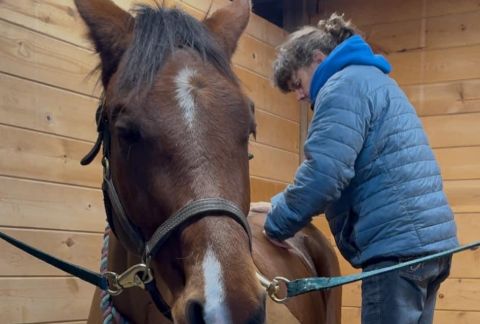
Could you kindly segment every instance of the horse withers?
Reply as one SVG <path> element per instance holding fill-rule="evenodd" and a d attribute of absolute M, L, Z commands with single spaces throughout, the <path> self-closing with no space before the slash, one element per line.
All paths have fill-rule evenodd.
<path fill-rule="evenodd" d="M 258 271 L 270 278 L 279 275 L 292 279 L 302 277 L 339 275 L 339 268 L 335 254 L 325 238 L 312 227 L 308 227 L 291 240 L 292 249 L 286 250 L 270 245 L 261 233 L 265 214 L 252 212 L 248 218 L 250 226 L 246 225 L 241 215 L 249 213 L 250 196 L 249 185 L 248 142 L 256 127 L 252 108 L 231 68 L 231 57 L 249 20 L 251 5 L 250 0 L 235 0 L 201 22 L 176 9 L 139 7 L 134 17 L 108 0 L 75 0 L 76 5 L 89 30 L 91 38 L 99 55 L 104 97 L 97 117 L 99 140 L 88 161 L 98 152 L 99 144 L 103 144 L 104 184 L 107 214 L 115 234 L 109 237 L 108 270 L 119 273 L 147 258 L 155 281 L 154 287 L 163 298 L 175 323 L 340 323 L 340 290 L 313 293 L 295 298 L 282 305 L 270 303 L 256 275 Z M 132 323 L 167 323 L 171 321 L 156 308 L 157 303 L 142 289 L 132 288 L 112 298 L 115 309 Z M 89 318 L 90 323 L 103 322 L 100 304 L 100 291 L 96 290 Z M 164 224 L 176 223 L 167 236 L 160 236 Z M 172 217 L 180 215 L 186 218 L 181 222 L 172 221 Z M 211 204 L 224 206 L 213 211 Z"/>

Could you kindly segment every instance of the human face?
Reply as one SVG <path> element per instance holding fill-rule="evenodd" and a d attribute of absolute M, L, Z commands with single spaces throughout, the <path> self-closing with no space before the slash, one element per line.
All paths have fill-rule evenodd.
<path fill-rule="evenodd" d="M 310 87 L 313 75 L 318 66 L 322 62 L 326 55 L 316 50 L 313 55 L 313 60 L 311 64 L 307 66 L 302 67 L 293 72 L 289 87 L 291 91 L 296 93 L 297 101 L 311 101 L 309 95 Z"/>

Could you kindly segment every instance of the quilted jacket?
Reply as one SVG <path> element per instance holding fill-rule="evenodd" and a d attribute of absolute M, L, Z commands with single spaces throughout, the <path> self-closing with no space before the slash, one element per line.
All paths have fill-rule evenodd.
<path fill-rule="evenodd" d="M 338 46 L 319 66 L 313 75 L 310 94 L 314 100 L 314 113 L 304 147 L 306 159 L 297 170 L 294 183 L 272 199 L 272 209 L 267 218 L 265 229 L 269 236 L 281 240 L 290 237 L 312 220 L 312 216 L 325 213 L 338 247 L 343 255 L 353 266 L 358 267 L 382 258 L 419 256 L 452 248 L 458 245 L 453 214 L 445 196 L 439 168 L 421 123 L 413 107 L 395 81 L 388 76 L 391 67 L 384 58 L 374 54 L 360 36 L 353 36 Z"/>

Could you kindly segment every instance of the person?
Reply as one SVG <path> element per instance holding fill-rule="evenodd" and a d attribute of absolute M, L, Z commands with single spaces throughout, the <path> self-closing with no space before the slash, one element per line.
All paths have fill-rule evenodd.
<path fill-rule="evenodd" d="M 284 92 L 295 92 L 298 99 L 311 101 L 314 111 L 304 147 L 305 159 L 296 172 L 294 182 L 281 193 L 273 197 L 263 231 L 272 241 L 281 246 L 289 246 L 282 243 L 311 221 L 312 216 L 324 213 L 341 254 L 355 267 L 368 271 L 448 249 L 458 246 L 454 217 L 444 192 L 439 168 L 415 109 L 395 81 L 389 77 L 391 66 L 385 58 L 375 54 L 350 21 L 345 21 L 342 15 L 332 14 L 330 18 L 320 21 L 316 27 L 306 26 L 291 34 L 279 48 L 274 66 L 274 84 Z M 362 323 L 370 324 L 379 323 L 432 323 L 437 293 L 441 282 L 450 274 L 451 255 L 365 280 L 362 284 Z"/>

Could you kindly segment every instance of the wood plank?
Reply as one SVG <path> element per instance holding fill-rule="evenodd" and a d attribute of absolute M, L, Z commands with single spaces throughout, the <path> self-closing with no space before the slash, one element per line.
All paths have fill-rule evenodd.
<path fill-rule="evenodd" d="M 249 151 L 255 156 L 250 162 L 250 175 L 288 183 L 292 181 L 297 168 L 299 164 L 298 158 L 298 154 L 293 153 L 278 149 L 251 141 Z"/>
<path fill-rule="evenodd" d="M 286 95 L 280 92 L 277 88 L 273 87 L 272 82 L 267 79 L 255 74 L 250 71 L 240 67 L 234 67 L 234 71 L 241 81 L 246 94 L 254 101 L 256 106 L 271 113 L 296 122 L 299 122 L 300 105 L 293 94 Z"/>
<path fill-rule="evenodd" d="M 347 19 L 351 19 L 356 26 L 361 26 L 389 22 L 404 21 L 422 17 L 423 11 L 423 1 L 413 0 L 392 0 L 388 1 L 376 0 L 362 1 L 360 6 L 358 2 L 350 0 L 332 0 L 319 2 L 319 13 L 312 16 L 310 21 L 316 23 L 320 17 L 328 17 L 332 12 L 345 13 Z"/>
<path fill-rule="evenodd" d="M 91 96 L 98 96 L 99 87 L 95 87 L 97 76 L 86 77 L 93 70 L 97 63 L 97 59 L 91 52 L 63 42 L 8 23 L 4 21 L 0 20 L 0 30 L 2 31 L 0 35 L 0 71 L 30 79 L 62 88 L 82 93 Z"/>
<path fill-rule="evenodd" d="M 480 312 L 464 311 L 450 311 L 436 310 L 434 316 L 434 323 L 437 324 L 475 324 L 480 323 Z M 355 324 L 361 324 L 361 307 L 342 307 L 342 323 Z"/>
<path fill-rule="evenodd" d="M 416 109 L 417 113 L 422 116 L 475 112 L 480 112 L 480 94 L 478 90 L 480 86 L 480 78 L 473 80 L 466 80 L 443 83 L 430 84 L 410 86 L 404 86 L 402 87 L 405 92 Z"/>
<path fill-rule="evenodd" d="M 444 181 L 444 188 L 449 202 L 454 212 L 459 213 L 480 213 L 480 180 L 466 180 L 450 181 L 446 180 L 448 181 Z"/>
<path fill-rule="evenodd" d="M 102 176 L 102 171 L 99 156 L 90 166 L 82 167 L 79 162 L 83 157 L 91 148 L 93 144 L 40 133 L 0 125 L 0 155 L 3 157 L 0 160 L 0 175 L 4 175 L 18 177 L 79 185 L 99 188 Z"/>
<path fill-rule="evenodd" d="M 451 0 L 426 0 L 427 8 L 426 12 L 428 16 L 436 16 L 467 12 L 471 12 L 479 9 L 480 5 L 479 0 L 456 0 L 452 2 Z"/>
<path fill-rule="evenodd" d="M 4 177 L 0 177 L 0 225 L 4 226 L 82 231 L 97 232 L 103 232 L 106 217 L 103 202 L 103 193 L 97 189 L 91 189 L 48 183 Z"/>
<path fill-rule="evenodd" d="M 369 25 L 360 27 L 365 36 L 366 40 L 374 47 L 375 51 L 380 52 L 384 54 L 388 54 L 396 52 L 401 52 L 418 49 L 424 47 L 423 27 L 422 20 L 418 19 L 419 20 L 412 20 Z"/>
<path fill-rule="evenodd" d="M 284 190 L 287 185 L 286 183 L 279 182 L 260 178 L 252 176 L 251 175 L 250 180 L 251 202 L 265 201 L 269 202 L 273 196 L 280 192 Z"/>
<path fill-rule="evenodd" d="M 474 10 L 462 13 L 445 15 L 444 16 L 428 18 L 426 26 L 426 48 L 442 48 L 480 44 L 480 6 Z"/>
<path fill-rule="evenodd" d="M 299 150 L 299 124 L 276 116 L 265 112 L 259 109 L 256 109 L 255 116 L 257 127 L 256 142 L 286 150 L 298 154 Z"/>
<path fill-rule="evenodd" d="M 452 265 L 451 269 L 450 278 L 459 278 L 480 279 L 480 250 L 478 249 L 474 251 L 470 250 L 460 253 L 454 255 L 452 261 Z M 475 240 L 478 240 L 478 233 L 477 236 Z M 460 238 L 462 237 L 462 233 L 460 233 Z M 473 241 L 468 242 L 474 242 Z"/>
<path fill-rule="evenodd" d="M 366 34 L 367 40 L 386 53 L 400 52 L 424 48 L 431 49 L 445 48 L 480 44 L 480 10 L 470 12 L 419 19 L 362 26 L 362 31 Z"/>
<path fill-rule="evenodd" d="M 480 45 L 473 45 L 473 46 L 431 50 L 424 50 L 401 53 L 395 53 L 387 56 L 393 67 L 392 77 L 396 79 L 401 85 L 405 85 L 453 81 L 469 79 L 478 79 L 480 75 Z"/>
<path fill-rule="evenodd" d="M 477 126 L 480 125 L 480 113 L 469 113 L 467 114 L 430 116 L 421 118 L 425 130 L 428 136 L 430 144 L 433 148 L 441 148 L 465 146 L 473 146 L 480 145 L 480 128 Z"/>
<path fill-rule="evenodd" d="M 363 29 L 365 25 L 370 25 L 395 22 L 400 22 L 418 19 L 428 17 L 441 16 L 453 14 L 468 13 L 479 9 L 479 4 L 478 0 L 460 0 L 456 1 L 446 0 L 427 0 L 423 1 L 413 0 L 392 0 L 388 1 L 376 0 L 363 1 L 359 6 L 358 2 L 350 0 L 328 0 L 320 2 L 320 12 L 311 16 L 310 22 L 316 23 L 320 17 L 324 17 L 328 16 L 333 12 L 345 13 L 347 18 L 352 19 L 354 24 Z"/>
<path fill-rule="evenodd" d="M 28 0 L 17 1 L 15 0 L 3 0 L 0 9 L 0 18 L 13 23 L 42 33 L 58 39 L 64 40 L 70 43 L 89 49 L 93 48 L 86 36 L 87 30 L 85 25 L 79 15 L 73 0 L 42 0 L 44 1 Z M 114 0 L 113 2 L 125 10 L 131 9 L 135 3 L 154 5 L 154 0 Z"/>
<path fill-rule="evenodd" d="M 461 147 L 457 148 L 447 148 L 435 149 L 434 151 L 440 166 L 442 174 L 444 180 L 459 180 L 480 179 L 480 147 Z"/>
<path fill-rule="evenodd" d="M 77 279 L 69 278 L 0 278 L 0 312 L 2 315 L 2 322 L 7 323 L 16 323 L 81 320 L 85 318 L 88 314 L 94 290 L 93 286 Z"/>
<path fill-rule="evenodd" d="M 247 35 L 240 38 L 237 49 L 232 58 L 232 62 L 237 65 L 256 73 L 266 78 L 271 78 L 272 72 L 272 62 L 276 56 L 275 49 L 267 44 L 266 44 Z"/>
<path fill-rule="evenodd" d="M 73 0 L 46 0 L 42 1 L 26 0 L 21 1 L 9 0 L 3 0 L 0 9 L 0 17 L 5 20 L 25 27 L 69 42 L 87 48 L 92 48 L 85 36 L 87 31 L 78 14 L 75 6 Z"/>
<path fill-rule="evenodd" d="M 86 140 L 95 141 L 97 136 L 95 121 L 95 112 L 98 104 L 98 100 L 93 98 L 87 97 L 44 85 L 34 82 L 14 77 L 0 73 L 0 120 L 4 124 L 60 135 Z"/>
<path fill-rule="evenodd" d="M 10 229 L 1 228 L 1 231 L 15 238 L 43 251 L 68 262 L 82 266 L 93 271 L 98 271 L 100 265 L 101 249 L 103 240 L 102 238 L 103 234 L 94 234 L 37 230 Z M 0 255 L 2 255 L 2 261 L 0 264 L 0 276 L 68 276 L 68 274 L 45 263 L 2 241 L 0 244 Z"/>
<path fill-rule="evenodd" d="M 437 297 L 436 310 L 450 310 L 454 311 L 458 310 L 469 311 L 480 311 L 480 279 L 447 279 L 440 287 Z M 359 307 L 361 303 L 361 284 L 357 282 L 351 284 L 345 285 L 343 289 L 343 300 L 342 305 L 352 307 Z"/>

